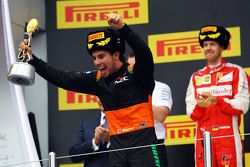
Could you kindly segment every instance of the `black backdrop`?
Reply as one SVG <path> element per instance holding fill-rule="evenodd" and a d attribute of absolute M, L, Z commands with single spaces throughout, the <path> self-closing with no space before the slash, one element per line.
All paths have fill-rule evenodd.
<path fill-rule="evenodd" d="M 249 45 L 250 39 L 250 13 L 249 11 L 250 1 L 245 0 L 241 1 L 227 0 L 212 0 L 208 1 L 182 0 L 169 1 L 155 0 L 150 0 L 148 3 L 149 24 L 130 25 L 147 42 L 148 35 L 153 34 L 161 34 L 177 32 L 193 31 L 198 30 L 201 26 L 209 24 L 218 24 L 227 27 L 240 27 L 241 35 L 241 56 L 228 58 L 224 58 L 228 61 L 240 65 L 245 68 L 250 66 L 250 56 L 249 58 L 250 49 Z M 92 60 L 86 51 L 86 47 L 85 42 L 86 38 L 86 34 L 90 31 L 96 30 L 96 28 L 57 29 L 56 4 L 56 0 L 46 0 L 46 27 L 48 43 L 48 63 L 53 65 L 58 68 L 68 70 L 86 70 L 95 69 Z M 49 105 L 48 109 L 49 115 L 49 150 L 56 152 L 57 156 L 68 155 L 68 150 L 75 136 L 81 120 L 97 114 L 98 110 L 85 110 L 63 111 L 58 111 L 58 88 L 50 84 L 48 88 L 49 94 L 48 99 Z M 191 74 L 205 65 L 205 60 L 198 60 L 194 61 L 190 61 L 170 63 L 155 64 L 155 79 L 166 83 L 171 87 L 174 103 L 171 115 L 181 115 L 185 114 L 185 96 L 186 90 Z M 193 145 L 183 145 L 179 146 L 168 146 L 169 167 L 194 166 L 193 153 Z M 250 131 L 250 127 L 248 123 L 250 120 L 250 115 L 249 113 L 244 116 L 245 124 L 245 133 Z M 250 152 L 250 137 L 246 136 L 245 145 L 245 152 Z M 59 163 L 70 163 L 70 159 L 62 159 Z"/>

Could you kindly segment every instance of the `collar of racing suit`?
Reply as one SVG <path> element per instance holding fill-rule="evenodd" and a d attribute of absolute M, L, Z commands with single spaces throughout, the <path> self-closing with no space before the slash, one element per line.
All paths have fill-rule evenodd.
<path fill-rule="evenodd" d="M 220 70 L 226 65 L 226 62 L 223 58 L 222 60 L 218 65 L 212 66 L 208 64 L 207 63 L 206 70 L 210 73 L 216 72 Z"/>
<path fill-rule="evenodd" d="M 109 80 L 111 80 L 118 77 L 119 76 L 121 76 L 124 72 L 124 70 L 126 70 L 129 64 L 127 63 L 123 63 L 123 65 L 118 69 L 119 70 L 111 74 L 106 78 Z"/>

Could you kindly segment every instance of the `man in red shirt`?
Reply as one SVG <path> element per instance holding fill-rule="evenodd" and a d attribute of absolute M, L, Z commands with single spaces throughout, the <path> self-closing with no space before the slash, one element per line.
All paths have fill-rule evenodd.
<path fill-rule="evenodd" d="M 243 151 L 239 128 L 241 120 L 241 115 L 246 113 L 249 107 L 248 84 L 246 74 L 240 66 L 226 62 L 222 57 L 222 52 L 229 46 L 230 34 L 224 27 L 216 26 L 206 26 L 201 28 L 199 35 L 199 41 L 201 46 L 204 50 L 204 53 L 207 60 L 207 65 L 203 68 L 192 74 L 186 96 L 186 105 L 187 115 L 191 117 L 191 119 L 197 122 L 196 139 L 202 138 L 205 131 L 210 131 L 212 138 L 212 166 L 215 167 L 243 167 Z M 196 140 L 195 148 L 195 156 L 196 166 L 203 167 L 204 165 L 203 145 L 201 140 Z M 221 137 L 219 136 L 231 136 L 229 137 Z"/>

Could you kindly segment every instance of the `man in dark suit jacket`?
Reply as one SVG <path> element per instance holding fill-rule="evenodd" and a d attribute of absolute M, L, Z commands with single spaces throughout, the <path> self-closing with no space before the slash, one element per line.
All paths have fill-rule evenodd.
<path fill-rule="evenodd" d="M 78 133 L 77 137 L 74 143 L 71 147 L 69 151 L 69 155 L 81 154 L 95 152 L 107 150 L 109 146 L 109 133 L 108 129 L 104 126 L 104 121 L 105 114 L 101 112 L 97 117 L 95 117 L 82 121 Z M 84 167 L 104 167 L 108 166 L 108 153 L 101 153 L 97 154 L 93 154 L 91 155 L 79 156 L 71 157 L 72 162 L 84 162 Z M 99 100 L 98 98 L 98 103 L 101 110 L 103 109 Z"/>

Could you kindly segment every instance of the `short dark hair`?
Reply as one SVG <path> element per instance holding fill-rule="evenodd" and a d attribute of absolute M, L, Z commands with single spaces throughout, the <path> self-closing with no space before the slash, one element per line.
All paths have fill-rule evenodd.
<path fill-rule="evenodd" d="M 135 53 L 133 52 L 132 52 L 128 54 L 128 58 L 134 58 L 135 57 Z"/>

